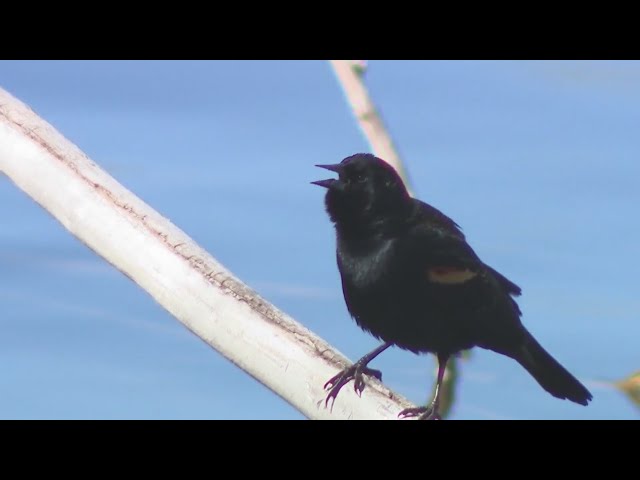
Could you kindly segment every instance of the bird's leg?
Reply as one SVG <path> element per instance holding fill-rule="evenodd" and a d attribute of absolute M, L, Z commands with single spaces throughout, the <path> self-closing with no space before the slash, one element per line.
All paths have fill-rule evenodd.
<path fill-rule="evenodd" d="M 418 416 L 418 420 L 441 420 L 439 412 L 440 392 L 449 355 L 447 354 L 438 354 L 438 368 L 437 381 L 433 400 L 429 405 L 415 408 L 406 408 L 397 415 L 403 418 L 414 417 Z"/>
<path fill-rule="evenodd" d="M 325 401 L 326 407 L 331 399 L 332 407 L 341 388 L 353 379 L 355 392 L 360 396 L 365 387 L 365 383 L 363 378 L 363 374 L 369 375 L 381 380 L 383 374 L 378 370 L 368 368 L 367 364 L 393 344 L 387 342 L 381 345 L 361 358 L 351 366 L 344 369 L 325 383 L 324 388 L 330 389 Z"/>

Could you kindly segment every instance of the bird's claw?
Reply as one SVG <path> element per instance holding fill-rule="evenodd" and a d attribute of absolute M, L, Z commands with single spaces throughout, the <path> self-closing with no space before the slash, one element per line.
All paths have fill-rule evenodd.
<path fill-rule="evenodd" d="M 412 408 L 408 408 L 401 411 L 398 415 L 399 418 L 405 418 L 418 417 L 418 420 L 441 420 L 441 416 L 438 412 L 436 407 L 432 405 L 426 406 Z"/>
<path fill-rule="evenodd" d="M 362 393 L 366 386 L 363 375 L 368 375 L 373 377 L 380 381 L 382 378 L 382 373 L 378 370 L 372 369 L 365 366 L 361 366 L 356 363 L 350 367 L 344 369 L 325 383 L 324 388 L 325 390 L 330 389 L 325 400 L 325 406 L 328 406 L 331 400 L 331 409 L 339 392 L 343 386 L 353 379 L 354 381 L 354 389 L 357 395 L 361 397 Z"/>

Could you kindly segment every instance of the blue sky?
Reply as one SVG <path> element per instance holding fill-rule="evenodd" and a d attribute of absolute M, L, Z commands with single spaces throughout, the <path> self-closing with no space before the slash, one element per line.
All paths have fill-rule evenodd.
<path fill-rule="evenodd" d="M 640 197 L 640 62 L 370 61 L 366 82 L 404 158 L 415 194 L 455 218 L 480 256 L 522 287 L 523 321 L 545 347 L 592 390 L 596 399 L 587 408 L 555 399 L 542 390 L 517 363 L 479 348 L 463 366 L 458 398 L 452 419 L 638 418 L 638 412 L 622 394 L 603 384 L 640 368 L 638 287 L 640 224 L 636 210 Z M 4 61 L 0 63 L 0 86 L 24 101 L 124 185 L 180 227 L 251 287 L 355 360 L 378 344 L 350 321 L 343 301 L 334 256 L 334 234 L 322 206 L 322 190 L 308 183 L 323 176 L 313 164 L 334 162 L 369 148 L 354 121 L 327 61 L 193 61 L 163 62 L 121 61 Z M 299 419 L 300 413 L 219 355 L 158 306 L 147 294 L 79 242 L 4 176 L 0 178 L 0 306 L 0 418 L 125 418 Z M 416 402 L 424 402 L 432 387 L 434 359 L 395 350 L 384 354 L 371 365 L 382 370 L 386 384 Z"/>

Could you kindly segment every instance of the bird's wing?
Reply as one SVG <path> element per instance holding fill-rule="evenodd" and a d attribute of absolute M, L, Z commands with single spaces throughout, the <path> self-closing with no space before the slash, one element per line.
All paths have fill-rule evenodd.
<path fill-rule="evenodd" d="M 465 237 L 460 226 L 452 219 L 436 208 L 428 204 L 417 199 L 413 199 L 414 205 L 415 206 L 413 219 L 418 221 L 418 223 L 424 223 L 442 229 L 452 235 L 464 239 Z"/>
<path fill-rule="evenodd" d="M 506 291 L 513 296 L 517 296 L 521 295 L 522 291 L 520 287 L 508 279 L 503 275 L 491 267 L 485 264 L 485 268 L 487 268 L 502 287 Z"/>
<path fill-rule="evenodd" d="M 466 283 L 484 272 L 484 265 L 473 250 L 464 239 L 449 230 L 427 222 L 422 222 L 413 228 L 410 234 L 405 239 L 407 251 L 411 253 L 410 257 L 416 266 L 424 271 L 430 281 L 443 284 L 457 284 Z"/>
<path fill-rule="evenodd" d="M 423 202 L 417 201 L 418 207 L 409 241 L 412 245 L 408 247 L 413 253 L 415 260 L 426 269 L 428 279 L 434 283 L 447 284 L 463 284 L 479 277 L 491 277 L 507 293 L 516 296 L 521 294 L 521 288 L 494 269 L 483 262 L 467 242 L 459 226 L 451 219 L 435 208 Z"/>

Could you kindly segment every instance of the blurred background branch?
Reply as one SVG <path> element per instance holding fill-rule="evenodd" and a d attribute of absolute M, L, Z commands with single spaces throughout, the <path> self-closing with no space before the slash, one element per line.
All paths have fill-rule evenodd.
<path fill-rule="evenodd" d="M 390 163 L 399 173 L 410 191 L 410 185 L 405 168 L 388 130 L 385 126 L 382 117 L 376 108 L 364 84 L 364 77 L 367 67 L 366 61 L 360 60 L 330 60 L 331 64 L 342 88 L 356 120 L 375 155 Z"/>
<path fill-rule="evenodd" d="M 330 60 L 331 65 L 340 84 L 357 122 L 375 155 L 383 159 L 394 167 L 402 178 L 411 194 L 412 192 L 406 170 L 389 132 L 364 83 L 364 79 L 368 66 L 367 62 L 363 60 Z M 452 357 L 448 363 L 444 378 L 443 389 L 440 406 L 442 418 L 446 418 L 451 412 L 455 397 L 455 391 L 459 374 L 458 358 Z M 437 360 L 435 369 L 437 373 Z M 470 353 L 466 351 L 465 356 Z"/>

